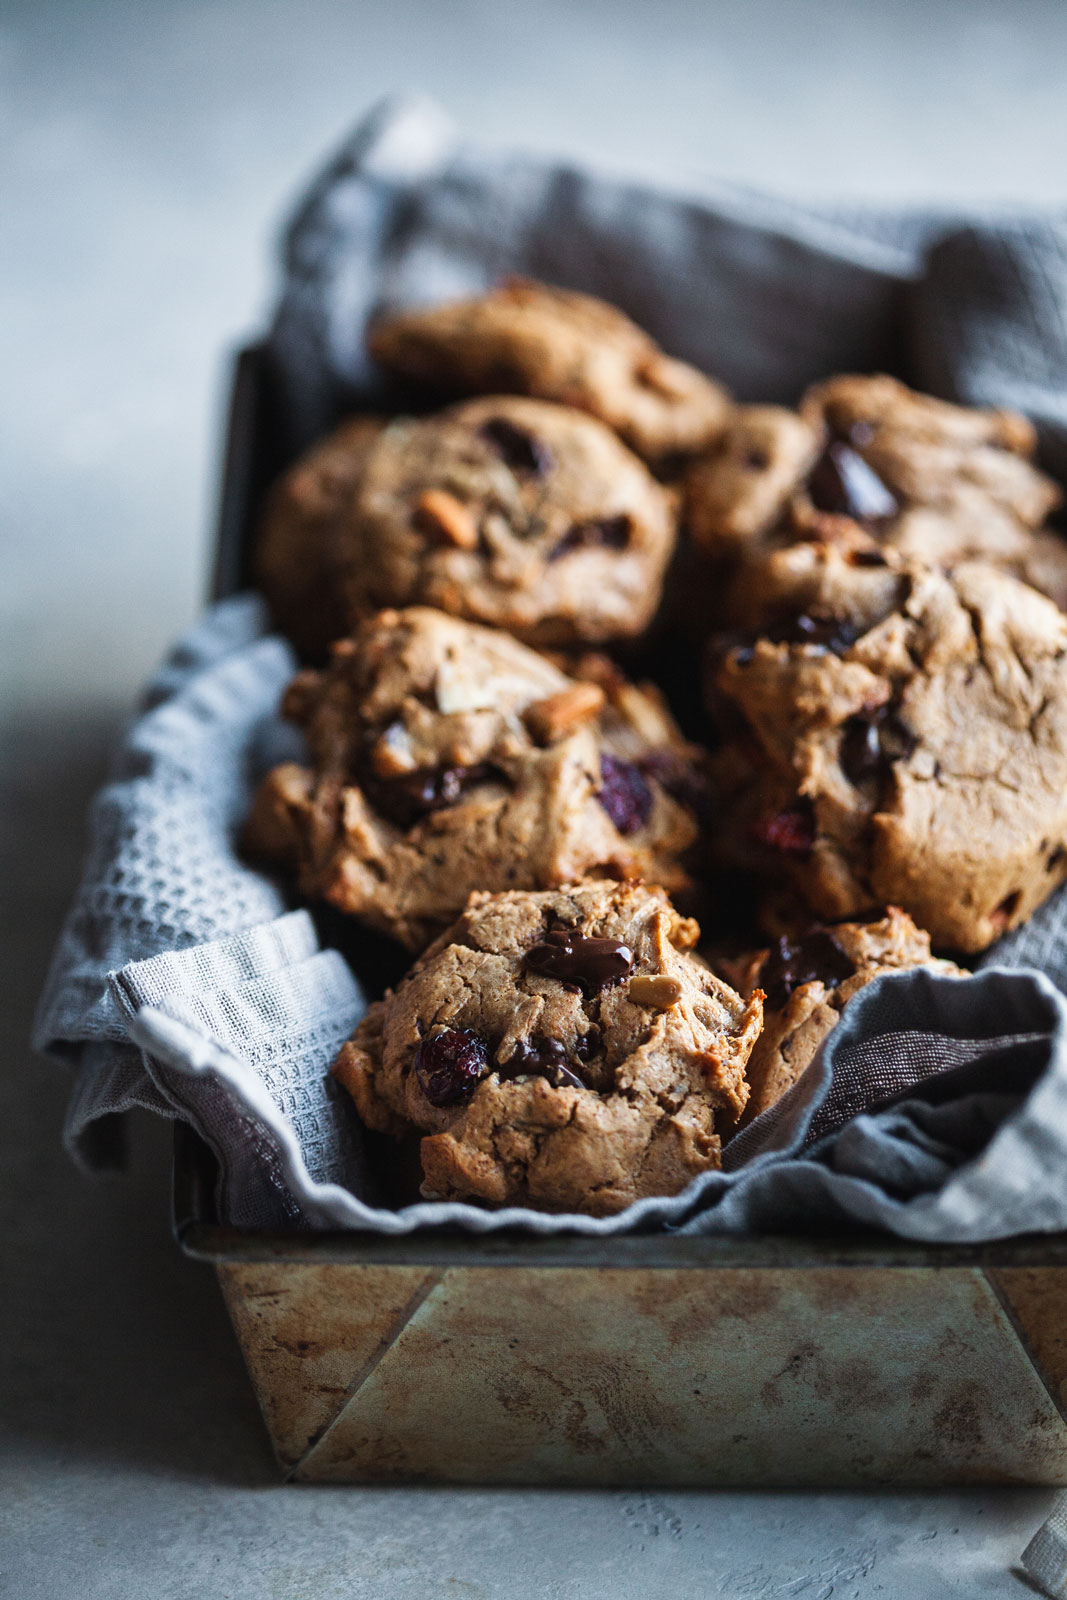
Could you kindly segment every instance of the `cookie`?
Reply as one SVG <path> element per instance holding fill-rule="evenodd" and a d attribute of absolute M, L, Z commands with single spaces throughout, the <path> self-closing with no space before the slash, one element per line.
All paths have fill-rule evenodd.
<path fill-rule="evenodd" d="M 786 630 L 729 651 L 714 673 L 714 692 L 729 707 L 733 726 L 715 761 L 720 803 L 719 846 L 729 858 L 794 885 L 817 916 L 840 920 L 892 902 L 907 911 L 941 947 L 975 952 L 1027 918 L 1067 875 L 1067 619 L 1047 598 L 986 564 L 966 563 L 947 575 L 885 553 L 878 567 L 857 566 L 833 546 L 809 545 L 781 552 L 765 563 L 782 598 L 786 566 L 794 584 L 793 619 Z"/>
<path fill-rule="evenodd" d="M 686 520 L 695 542 L 711 556 L 737 562 L 798 538 L 816 538 L 871 552 L 887 546 L 906 556 L 949 568 L 969 558 L 987 560 L 1067 606 L 1067 542 L 1040 526 L 1062 498 L 1057 487 L 1031 463 L 1036 440 L 1030 423 L 1013 412 L 967 409 L 914 392 L 893 378 L 841 376 L 808 391 L 798 413 L 772 406 L 739 407 L 714 452 L 691 466 L 686 485 Z M 743 566 L 731 589 L 730 615 L 741 621 L 747 597 L 759 605 L 752 577 Z"/>
<path fill-rule="evenodd" d="M 245 834 L 252 853 L 296 869 L 304 893 L 324 899 L 417 950 L 458 915 L 472 889 L 545 888 L 590 875 L 651 878 L 679 890 L 689 882 L 681 859 L 697 840 L 703 752 L 684 742 L 656 690 L 635 688 L 602 656 L 580 661 L 574 677 L 504 633 L 467 624 L 427 608 L 383 612 L 336 646 L 328 669 L 302 673 L 289 689 L 283 711 L 307 733 L 309 765 L 285 764 L 269 774 L 259 790 Z"/>
<path fill-rule="evenodd" d="M 352 497 L 370 447 L 384 426 L 384 418 L 357 416 L 346 420 L 329 436 L 315 445 L 274 485 L 267 498 L 254 549 L 253 566 L 255 582 L 267 598 L 275 622 L 303 655 L 320 657 L 329 643 L 347 631 L 349 621 L 341 594 L 339 562 L 349 527 Z"/>
<path fill-rule="evenodd" d="M 956 964 L 932 957 L 929 935 L 899 908 L 889 906 L 884 917 L 872 923 L 840 923 L 830 927 L 814 925 L 792 938 L 783 936 L 771 947 L 716 967 L 747 998 L 757 989 L 764 991 L 764 1023 L 745 1071 L 751 1093 L 738 1126 L 745 1126 L 779 1100 L 797 1082 L 853 995 L 880 974 L 923 966 L 944 975 L 967 976 Z"/>
<path fill-rule="evenodd" d="M 613 1214 L 645 1196 L 674 1194 L 720 1163 L 720 1120 L 735 1121 L 746 1102 L 745 1065 L 762 1021 L 758 996 L 746 1003 L 692 952 L 700 929 L 675 911 L 663 890 L 649 885 L 588 881 L 551 891 L 473 895 L 462 915 L 383 1001 L 372 1005 L 333 1069 L 371 1128 L 396 1135 L 419 1129 L 426 1196 L 597 1215 Z"/>
<path fill-rule="evenodd" d="M 524 394 L 582 409 L 609 425 L 638 453 L 651 460 L 700 451 L 719 435 L 731 408 L 727 392 L 692 366 L 669 357 L 621 311 L 597 298 L 513 277 L 482 296 L 443 305 L 398 312 L 381 317 L 372 327 L 367 341 L 373 357 L 392 372 L 458 392 Z"/>
<path fill-rule="evenodd" d="M 428 604 L 470 620 L 508 629 L 531 644 L 558 647 L 623 639 L 642 633 L 656 611 L 676 535 L 676 500 L 606 426 L 581 413 L 537 400 L 502 397 L 466 402 L 429 417 L 397 419 L 368 439 L 367 429 L 348 424 L 297 465 L 275 491 L 265 528 L 259 570 L 276 612 L 322 648 L 383 605 Z"/>

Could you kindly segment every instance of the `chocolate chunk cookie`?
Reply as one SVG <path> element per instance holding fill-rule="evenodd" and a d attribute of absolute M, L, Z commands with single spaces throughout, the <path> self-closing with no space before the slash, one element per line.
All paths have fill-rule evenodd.
<path fill-rule="evenodd" d="M 592 417 L 538 400 L 492 397 L 463 403 L 430 418 L 393 423 L 382 435 L 367 460 L 352 506 L 354 536 L 345 559 L 344 597 L 348 617 L 357 618 L 380 605 L 424 603 L 475 621 L 506 628 L 528 642 L 556 647 L 630 637 L 644 630 L 655 612 L 676 533 L 674 499 L 609 429 Z"/>
<path fill-rule="evenodd" d="M 274 491 L 264 527 L 258 566 L 260 580 L 280 620 L 307 650 L 322 653 L 330 641 L 382 606 L 421 603 L 513 632 L 528 642 L 560 647 L 629 637 L 644 631 L 656 609 L 676 534 L 676 501 L 605 425 L 576 411 L 535 400 L 502 397 L 467 402 L 428 418 L 396 420 L 387 426 L 348 423 L 296 465 Z"/>
<path fill-rule="evenodd" d="M 579 408 L 606 422 L 638 453 L 651 460 L 703 450 L 720 433 L 730 411 L 727 392 L 691 366 L 666 356 L 653 340 L 621 312 L 597 298 L 514 277 L 485 295 L 459 302 L 385 315 L 373 326 L 368 340 L 371 353 L 382 365 L 406 377 L 463 392 L 525 394 Z"/>
<path fill-rule="evenodd" d="M 327 438 L 314 446 L 275 484 L 267 499 L 254 554 L 254 579 L 267 598 L 276 623 L 304 656 L 321 656 L 330 642 L 347 631 L 349 622 L 341 591 L 341 558 L 348 538 L 353 494 L 369 450 L 384 426 L 384 419 L 358 415 L 345 421 Z"/>
<path fill-rule="evenodd" d="M 419 950 L 455 917 L 473 889 L 544 888 L 593 873 L 628 878 L 644 876 L 678 889 L 689 881 L 680 859 L 696 840 L 703 752 L 683 741 L 656 690 L 635 688 L 601 657 L 579 662 L 575 678 L 504 633 L 461 622 L 427 608 L 383 612 L 336 646 L 327 671 L 302 673 L 289 689 L 283 711 L 306 731 L 310 764 L 276 767 L 260 788 L 245 835 L 251 851 L 296 868 L 303 888 Z"/>
<path fill-rule="evenodd" d="M 746 1102 L 745 1065 L 762 1020 L 759 997 L 745 1003 L 692 952 L 700 929 L 677 913 L 661 888 L 588 880 L 554 891 L 472 895 L 461 918 L 428 949 L 395 991 L 371 1007 L 333 1069 L 371 1128 L 398 1135 L 419 1129 L 426 1195 L 598 1215 L 612 1214 L 645 1196 L 674 1194 L 720 1162 L 719 1119 L 736 1120 Z"/>
<path fill-rule="evenodd" d="M 778 554 L 779 596 L 785 591 L 780 568 L 787 556 L 794 581 L 793 621 L 787 632 L 730 650 L 715 673 L 715 692 L 733 709 L 734 729 L 716 760 L 723 824 L 719 838 L 727 856 L 794 884 L 817 915 L 834 919 L 859 915 L 872 906 L 898 903 L 948 949 L 978 951 L 1029 916 L 1067 874 L 1067 620 L 1048 599 L 984 563 L 966 563 L 946 575 L 885 553 L 883 566 L 857 567 L 833 547 L 811 545 Z"/>
<path fill-rule="evenodd" d="M 739 407 L 714 452 L 691 466 L 686 489 L 687 521 L 695 541 L 711 555 L 737 561 L 798 538 L 818 538 L 873 554 L 886 545 L 904 556 L 947 567 L 972 558 L 987 560 L 1067 605 L 1067 541 L 1039 527 L 1061 498 L 1058 488 L 1031 463 L 1036 440 L 1030 423 L 1012 412 L 967 409 L 914 392 L 892 378 L 841 376 L 808 391 L 798 413 L 775 407 Z M 731 590 L 731 615 L 739 616 L 748 597 L 758 605 L 754 576 L 743 565 Z"/>
<path fill-rule="evenodd" d="M 882 919 L 869 923 L 840 923 L 830 927 L 815 925 L 794 937 L 783 936 L 772 946 L 717 968 L 747 997 L 757 988 L 765 992 L 763 1027 L 746 1068 L 751 1095 L 738 1125 L 744 1126 L 780 1099 L 799 1079 L 853 995 L 881 973 L 924 966 L 945 975 L 966 976 L 961 968 L 931 955 L 929 936 L 904 912 L 891 905 Z"/>

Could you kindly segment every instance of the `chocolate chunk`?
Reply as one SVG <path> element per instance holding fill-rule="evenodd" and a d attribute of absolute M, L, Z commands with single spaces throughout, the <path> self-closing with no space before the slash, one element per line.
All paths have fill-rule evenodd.
<path fill-rule="evenodd" d="M 840 762 L 842 770 L 852 783 L 858 786 L 868 779 L 879 775 L 884 764 L 878 725 L 875 719 L 858 714 L 847 721 L 843 729 L 840 748 Z"/>
<path fill-rule="evenodd" d="M 447 1030 L 421 1040 L 415 1051 L 414 1070 L 423 1093 L 432 1106 L 444 1107 L 464 1102 L 472 1096 L 480 1079 L 489 1071 L 489 1052 L 485 1040 L 471 1030 Z"/>
<path fill-rule="evenodd" d="M 552 978 L 579 989 L 588 997 L 619 982 L 629 975 L 634 963 L 634 952 L 626 945 L 614 939 L 584 936 L 567 929 L 556 929 L 547 933 L 543 941 L 530 948 L 526 953 L 523 964 L 526 971 L 541 976 Z"/>
<path fill-rule="evenodd" d="M 567 1049 L 560 1040 L 538 1035 L 518 1042 L 510 1058 L 497 1069 L 501 1078 L 513 1078 L 524 1075 L 545 1077 L 557 1087 L 585 1088 L 584 1081 L 570 1069 Z"/>
<path fill-rule="evenodd" d="M 776 642 L 806 644 L 825 649 L 838 656 L 843 656 L 859 637 L 859 630 L 853 622 L 846 618 L 830 614 L 813 612 L 800 614 L 775 634 Z"/>
<path fill-rule="evenodd" d="M 602 787 L 597 791 L 597 798 L 619 832 L 627 837 L 637 831 L 648 821 L 653 801 L 652 793 L 638 765 L 604 752 L 600 758 Z"/>
<path fill-rule="evenodd" d="M 768 1007 L 778 1009 L 784 1006 L 792 993 L 803 984 L 818 980 L 831 989 L 855 973 L 855 965 L 831 931 L 816 925 L 794 942 L 782 936 L 768 954 L 760 969 L 758 984 L 766 993 Z"/>
<path fill-rule="evenodd" d="M 845 442 L 835 441 L 828 445 L 810 473 L 808 488 L 813 503 L 819 511 L 846 516 L 860 522 L 874 522 L 894 516 L 898 509 L 897 502 L 886 486 L 858 452 Z"/>
<path fill-rule="evenodd" d="M 551 452 L 545 443 L 507 419 L 500 417 L 487 420 L 478 431 L 494 448 L 508 467 L 517 472 L 527 473 L 537 477 L 543 476 L 552 468 L 553 460 Z"/>
<path fill-rule="evenodd" d="M 883 779 L 895 760 L 906 759 L 913 753 L 916 743 L 914 735 L 888 708 L 882 707 L 872 712 L 851 717 L 843 726 L 839 754 L 841 767 L 849 781 L 858 786 L 870 779 Z"/>
<path fill-rule="evenodd" d="M 797 802 L 769 818 L 759 820 L 752 825 L 752 833 L 757 841 L 783 854 L 805 857 L 811 853 L 815 838 L 814 809 L 810 800 L 801 797 Z"/>
<path fill-rule="evenodd" d="M 477 784 L 502 777 L 501 773 L 488 763 L 469 766 L 426 768 L 386 778 L 368 775 L 364 777 L 362 785 L 370 802 L 379 813 L 402 827 L 412 827 L 427 814 L 456 804 L 465 790 Z"/>
<path fill-rule="evenodd" d="M 849 566 L 865 568 L 875 568 L 884 567 L 888 565 L 884 555 L 877 549 L 854 549 L 848 553 L 847 558 Z"/>
<path fill-rule="evenodd" d="M 690 810 L 701 824 L 710 826 L 714 813 L 713 793 L 709 774 L 692 761 L 686 760 L 669 750 L 652 751 L 640 761 L 640 771 L 655 781 L 680 804 Z"/>
<path fill-rule="evenodd" d="M 594 1027 L 577 1037 L 574 1048 L 574 1054 L 579 1061 L 584 1064 L 595 1058 L 602 1046 L 602 1041 L 599 1029 Z"/>
<path fill-rule="evenodd" d="M 625 549 L 629 542 L 631 531 L 631 520 L 629 514 L 625 513 L 616 516 L 574 523 L 558 542 L 551 552 L 549 559 L 556 560 L 578 549 L 600 546 L 620 550 Z"/>

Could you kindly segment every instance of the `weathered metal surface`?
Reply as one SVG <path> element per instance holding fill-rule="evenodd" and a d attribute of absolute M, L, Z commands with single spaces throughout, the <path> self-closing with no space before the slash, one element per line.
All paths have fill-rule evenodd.
<path fill-rule="evenodd" d="M 1043 1380 L 1057 1402 L 1062 1413 L 1067 1417 L 1067 1269 L 1060 1267 L 1020 1267 L 987 1268 L 987 1274 Z"/>
<path fill-rule="evenodd" d="M 675 1270 L 460 1268 L 419 1273 L 413 1268 L 278 1264 L 223 1269 L 228 1299 L 281 1461 L 301 1480 L 814 1485 L 1067 1481 L 1067 1426 L 980 1270 L 846 1268 Z"/>
<path fill-rule="evenodd" d="M 352 1386 L 358 1386 L 407 1321 L 425 1290 L 439 1277 L 420 1268 L 361 1268 L 357 1277 L 326 1265 L 220 1265 L 218 1271 L 222 1290 L 280 1463 L 288 1470 L 304 1456 L 315 1439 L 344 1406 Z"/>

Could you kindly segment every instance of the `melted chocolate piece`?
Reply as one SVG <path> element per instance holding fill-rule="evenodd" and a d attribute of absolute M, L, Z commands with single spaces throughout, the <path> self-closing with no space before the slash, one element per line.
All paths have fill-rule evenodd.
<path fill-rule="evenodd" d="M 915 749 L 916 739 L 909 729 L 885 706 L 873 712 L 852 717 L 843 726 L 839 754 L 842 770 L 852 783 L 858 786 L 871 779 L 883 781 L 894 761 L 908 758 Z"/>
<path fill-rule="evenodd" d="M 502 774 L 491 765 L 482 763 L 470 766 L 425 768 L 391 777 L 365 776 L 362 785 L 370 802 L 380 814 L 402 827 L 412 827 L 427 814 L 456 804 L 465 790 L 479 783 L 501 778 Z"/>
<path fill-rule="evenodd" d="M 830 930 L 816 925 L 794 942 L 782 936 L 767 955 L 760 969 L 759 986 L 766 992 L 768 1008 L 777 1009 L 784 1007 L 792 993 L 803 984 L 819 980 L 829 989 L 844 981 L 854 973 L 855 965 Z"/>
<path fill-rule="evenodd" d="M 463 1103 L 472 1096 L 480 1079 L 489 1071 L 489 1052 L 485 1040 L 471 1030 L 448 1030 L 421 1040 L 415 1051 L 414 1070 L 420 1086 L 427 1100 L 437 1108 Z"/>
<path fill-rule="evenodd" d="M 507 419 L 500 417 L 487 420 L 478 431 L 494 448 L 508 467 L 517 472 L 527 473 L 536 477 L 544 476 L 552 467 L 553 460 L 551 452 L 545 443 Z"/>
<path fill-rule="evenodd" d="M 858 522 L 875 522 L 892 517 L 898 510 L 897 502 L 886 486 L 858 452 L 848 444 L 838 440 L 829 444 L 811 471 L 808 487 L 813 504 L 820 511 L 849 517 Z"/>
<path fill-rule="evenodd" d="M 568 1052 L 560 1040 L 538 1035 L 518 1042 L 510 1058 L 497 1069 L 501 1078 L 514 1078 L 521 1075 L 544 1076 L 557 1087 L 586 1088 L 582 1079 L 570 1070 Z"/>
<path fill-rule="evenodd" d="M 815 834 L 814 809 L 810 800 L 801 797 L 792 805 L 785 808 L 774 816 L 754 822 L 751 832 L 757 841 L 783 854 L 804 857 L 809 855 L 814 844 Z"/>
<path fill-rule="evenodd" d="M 619 832 L 627 837 L 637 831 L 648 821 L 653 801 L 652 793 L 638 765 L 604 752 L 600 758 L 602 787 L 597 791 L 597 798 Z"/>
<path fill-rule="evenodd" d="M 631 521 L 629 514 L 624 513 L 616 516 L 574 523 L 558 542 L 551 552 L 549 559 L 556 560 L 577 549 L 601 546 L 618 550 L 625 549 L 630 541 Z"/>
<path fill-rule="evenodd" d="M 547 933 L 543 941 L 526 951 L 523 964 L 526 971 L 541 976 L 555 979 L 570 987 L 579 989 L 588 997 L 620 982 L 630 974 L 634 961 L 634 952 L 628 946 L 614 939 L 584 936 L 568 929 L 559 928 Z"/>

